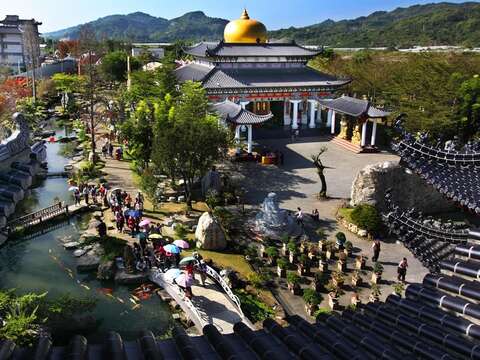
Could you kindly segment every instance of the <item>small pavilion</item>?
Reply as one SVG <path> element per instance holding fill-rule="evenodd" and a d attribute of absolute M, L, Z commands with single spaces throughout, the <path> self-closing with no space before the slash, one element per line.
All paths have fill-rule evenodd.
<path fill-rule="evenodd" d="M 373 106 L 369 100 L 350 97 L 345 95 L 338 98 L 330 100 L 324 99 L 318 99 L 320 106 L 328 110 L 327 117 L 327 127 L 330 127 L 332 136 L 336 134 L 341 139 L 349 141 L 353 144 L 358 145 L 364 150 L 376 150 L 377 122 L 382 123 L 391 113 L 382 109 Z M 338 126 L 336 115 L 338 114 L 342 115 Z M 367 144 L 367 138 L 370 134 L 370 140 Z"/>
<path fill-rule="evenodd" d="M 252 154 L 253 142 L 252 131 L 253 125 L 261 124 L 273 118 L 273 114 L 270 112 L 264 115 L 255 114 L 245 109 L 245 105 L 240 105 L 227 99 L 227 100 L 212 105 L 213 110 L 219 114 L 220 118 L 224 123 L 225 125 L 234 127 L 235 133 L 235 140 L 237 144 L 237 153 L 239 150 L 239 144 L 242 130 L 247 132 L 247 152 Z"/>

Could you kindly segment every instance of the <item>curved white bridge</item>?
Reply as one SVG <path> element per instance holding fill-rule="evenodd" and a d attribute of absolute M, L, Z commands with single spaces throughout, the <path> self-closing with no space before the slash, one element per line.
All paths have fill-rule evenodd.
<path fill-rule="evenodd" d="M 223 279 L 213 268 L 207 266 L 207 279 L 204 286 L 200 285 L 197 280 L 192 287 L 193 297 L 191 301 L 185 297 L 181 288 L 175 284 L 171 283 L 164 278 L 164 273 L 160 270 L 152 270 L 150 277 L 151 280 L 168 292 L 171 297 L 175 300 L 201 333 L 204 326 L 208 324 L 212 324 L 223 334 L 233 333 L 233 327 L 235 323 L 242 321 L 253 329 L 253 325 L 244 315 L 241 309 L 240 301 Z"/>

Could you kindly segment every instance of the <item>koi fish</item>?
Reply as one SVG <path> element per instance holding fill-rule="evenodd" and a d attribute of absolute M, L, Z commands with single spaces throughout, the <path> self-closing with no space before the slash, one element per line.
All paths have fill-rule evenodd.
<path fill-rule="evenodd" d="M 117 300 L 123 304 L 124 302 L 124 300 L 118 297 L 116 297 Z"/>
<path fill-rule="evenodd" d="M 111 295 L 111 294 L 113 291 L 113 289 L 109 288 L 98 288 L 97 291 L 105 295 Z"/>
<path fill-rule="evenodd" d="M 105 296 L 107 296 L 113 299 L 115 299 L 115 297 L 110 293 L 105 293 Z"/>
<path fill-rule="evenodd" d="M 131 302 L 136 305 L 137 303 L 133 298 L 129 298 L 130 302 Z"/>
<path fill-rule="evenodd" d="M 137 304 L 135 305 L 130 309 L 135 310 L 139 308 L 140 308 L 141 305 L 139 304 Z"/>
<path fill-rule="evenodd" d="M 136 302 L 137 300 L 137 302 L 141 300 L 136 296 L 135 295 L 131 295 L 131 299 L 132 297 Z"/>
<path fill-rule="evenodd" d="M 90 287 L 86 286 L 88 285 L 81 284 L 79 285 L 87 290 L 90 290 Z"/>

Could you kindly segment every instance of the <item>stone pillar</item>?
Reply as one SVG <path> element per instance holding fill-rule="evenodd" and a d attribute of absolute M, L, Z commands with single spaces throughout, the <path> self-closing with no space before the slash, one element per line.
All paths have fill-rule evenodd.
<path fill-rule="evenodd" d="M 288 126 L 291 124 L 290 109 L 290 103 L 287 99 L 285 102 L 284 100 L 284 126 Z"/>
<path fill-rule="evenodd" d="M 252 152 L 253 143 L 252 138 L 252 125 L 247 125 L 248 132 L 247 141 L 247 150 L 250 155 Z"/>
<path fill-rule="evenodd" d="M 245 110 L 246 106 L 251 102 L 249 101 L 240 101 L 240 104 L 243 110 L 244 108 Z"/>
<path fill-rule="evenodd" d="M 373 119 L 373 123 L 371 139 L 371 146 L 375 146 L 376 140 L 377 123 L 377 118 Z"/>
<path fill-rule="evenodd" d="M 309 128 L 315 128 L 316 124 L 315 123 L 315 110 L 316 100 L 310 99 L 307 101 L 309 102 L 310 110 L 310 117 Z"/>
<path fill-rule="evenodd" d="M 331 127 L 332 117 L 333 110 L 329 109 L 327 111 L 327 119 L 326 128 Z"/>
<path fill-rule="evenodd" d="M 335 128 L 336 112 L 334 111 L 332 111 L 331 120 L 331 134 L 334 135 L 335 133 Z"/>
<path fill-rule="evenodd" d="M 367 120 L 363 123 L 362 127 L 361 140 L 361 145 L 363 148 L 366 144 L 366 138 L 367 124 Z"/>
<path fill-rule="evenodd" d="M 302 100 L 290 100 L 290 101 L 293 105 L 293 114 L 292 125 L 292 129 L 298 129 L 298 106 L 301 101 Z"/>
<path fill-rule="evenodd" d="M 235 137 L 236 153 L 239 153 L 240 151 L 240 137 L 241 125 L 237 125 L 235 128 Z"/>

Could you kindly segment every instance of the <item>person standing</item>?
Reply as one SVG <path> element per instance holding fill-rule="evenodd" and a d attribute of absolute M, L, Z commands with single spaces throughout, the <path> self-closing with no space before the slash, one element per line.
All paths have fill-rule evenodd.
<path fill-rule="evenodd" d="M 303 213 L 300 207 L 297 207 L 297 211 L 298 210 L 295 216 L 296 216 L 296 220 L 298 225 L 300 225 L 303 229 L 304 224 L 303 223 Z"/>
<path fill-rule="evenodd" d="M 83 190 L 83 194 L 86 205 L 90 204 L 89 203 L 89 189 L 87 185 L 86 184 Z"/>
<path fill-rule="evenodd" d="M 373 262 L 377 262 L 378 260 L 381 248 L 380 241 L 377 239 L 376 238 L 373 242 L 372 246 L 373 254 L 372 260 Z"/>
<path fill-rule="evenodd" d="M 408 263 L 406 258 L 404 257 L 400 263 L 399 263 L 397 271 L 398 275 L 397 277 L 398 281 L 400 281 L 405 282 L 406 272 L 407 274 Z"/>

